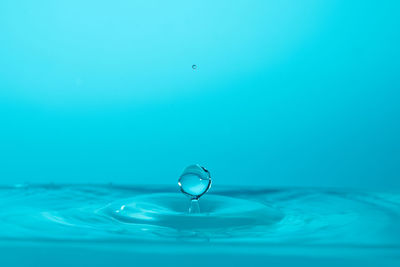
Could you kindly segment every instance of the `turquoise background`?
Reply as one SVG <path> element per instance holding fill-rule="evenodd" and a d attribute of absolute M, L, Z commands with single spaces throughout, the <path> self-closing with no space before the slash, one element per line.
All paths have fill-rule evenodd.
<path fill-rule="evenodd" d="M 91 183 L 174 184 L 185 165 L 199 163 L 210 169 L 216 184 L 280 186 L 333 186 L 383 188 L 398 188 L 400 184 L 400 82 L 399 78 L 400 56 L 400 1 L 296 1 L 188 0 L 184 1 L 136 0 L 95 1 L 91 0 L 50 1 L 2 0 L 0 4 L 0 184 L 27 183 Z"/>

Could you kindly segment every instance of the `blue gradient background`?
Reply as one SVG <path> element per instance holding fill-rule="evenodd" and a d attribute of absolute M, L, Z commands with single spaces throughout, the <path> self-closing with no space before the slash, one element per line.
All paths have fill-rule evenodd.
<path fill-rule="evenodd" d="M 334 186 L 380 188 L 395 188 L 400 186 L 400 51 L 400 1 L 288 1 L 227 1 L 195 0 L 184 1 L 134 0 L 97 1 L 1 0 L 0 5 L 0 183 L 9 184 L 26 182 L 93 183 L 172 184 L 186 165 L 199 162 L 210 169 L 216 184 L 279 186 Z M 191 69 L 192 64 L 198 64 L 198 70 Z"/>

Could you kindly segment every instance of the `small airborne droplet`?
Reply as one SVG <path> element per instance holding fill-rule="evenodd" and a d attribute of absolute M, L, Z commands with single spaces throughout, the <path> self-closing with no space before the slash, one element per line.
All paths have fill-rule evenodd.
<path fill-rule="evenodd" d="M 197 65 L 193 64 L 192 67 L 192 69 L 196 70 L 197 69 Z"/>

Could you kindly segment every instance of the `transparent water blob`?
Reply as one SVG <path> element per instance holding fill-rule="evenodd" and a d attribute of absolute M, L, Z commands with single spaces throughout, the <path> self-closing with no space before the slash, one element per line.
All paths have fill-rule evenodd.
<path fill-rule="evenodd" d="M 191 165 L 185 168 L 179 179 L 178 184 L 180 188 L 181 192 L 190 197 L 191 201 L 191 206 L 189 210 L 190 213 L 199 213 L 200 211 L 198 203 L 198 199 L 208 191 L 211 186 L 212 182 L 210 174 L 208 170 L 201 166 L 197 164 Z"/>
<path fill-rule="evenodd" d="M 196 70 L 197 69 L 197 65 L 193 64 L 192 67 L 192 69 Z"/>

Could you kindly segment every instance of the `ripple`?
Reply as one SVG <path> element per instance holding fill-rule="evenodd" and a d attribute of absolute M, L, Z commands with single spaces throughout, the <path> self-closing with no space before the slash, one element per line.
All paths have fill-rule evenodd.
<path fill-rule="evenodd" d="M 180 194 L 151 194 L 118 201 L 107 207 L 105 213 L 119 221 L 130 223 L 161 226 L 177 230 L 207 230 L 213 232 L 221 232 L 221 229 L 228 231 L 239 228 L 248 228 L 258 226 L 266 226 L 278 222 L 283 216 L 279 211 L 258 202 L 217 195 L 211 195 L 200 201 L 201 209 L 202 212 L 198 214 L 188 214 L 189 200 Z"/>
<path fill-rule="evenodd" d="M 79 241 L 84 240 L 90 242 L 104 241 L 123 242 L 136 242 L 142 240 L 153 242 L 184 240 L 191 241 L 206 240 L 218 243 L 232 243 L 289 245 L 293 246 L 302 245 L 354 247 L 393 247 L 400 248 L 400 194 L 391 192 L 370 192 L 314 189 L 308 188 L 298 189 L 288 188 L 284 189 L 268 188 L 257 190 L 239 188 L 214 189 L 213 193 L 200 200 L 201 214 L 188 214 L 189 200 L 179 193 L 172 193 L 175 189 L 159 187 L 155 188 L 127 186 L 69 186 L 52 186 L 32 186 L 4 187 L 0 188 L 0 239 L 30 241 L 40 240 Z"/>

